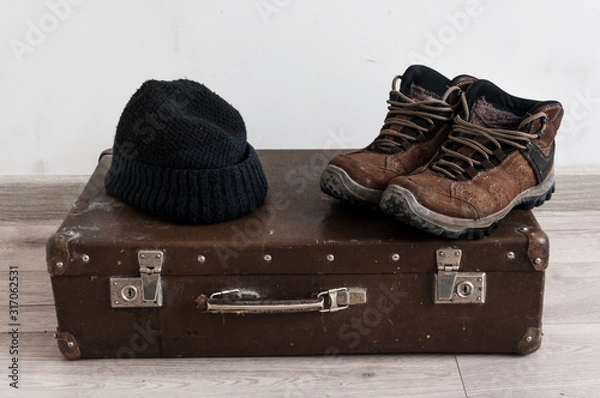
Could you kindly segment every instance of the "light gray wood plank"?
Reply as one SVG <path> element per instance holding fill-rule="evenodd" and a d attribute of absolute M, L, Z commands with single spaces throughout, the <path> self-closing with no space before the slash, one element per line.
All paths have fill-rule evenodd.
<path fill-rule="evenodd" d="M 550 263 L 549 267 L 563 266 L 560 264 L 575 263 L 581 263 L 598 262 L 598 256 L 597 252 L 600 245 L 600 230 L 575 231 L 566 229 L 562 231 L 555 230 L 547 232 L 550 242 Z"/>
<path fill-rule="evenodd" d="M 544 340 L 540 349 L 531 355 L 523 357 L 511 356 L 461 355 L 457 357 L 463 380 L 469 398 L 510 397 L 597 397 L 600 391 L 600 324 L 584 324 L 580 325 L 550 325 L 545 328 Z"/>
<path fill-rule="evenodd" d="M 86 176 L 66 176 L 44 177 L 6 177 L 0 177 L 0 220 L 4 222 L 24 221 L 22 222 L 57 220 L 64 218 L 81 192 L 85 183 L 90 178 Z"/>
<path fill-rule="evenodd" d="M 22 348 L 20 355 L 22 378 L 22 392 L 41 393 L 46 397 L 61 397 L 74 392 L 95 396 L 127 396 L 129 392 L 137 395 L 214 396 L 274 396 L 297 397 L 313 396 L 318 397 L 376 396 L 391 397 L 465 397 L 454 355 L 343 356 L 256 358 L 141 359 L 133 360 L 95 360 L 67 361 L 61 357 L 51 333 L 25 333 L 20 336 Z M 0 351 L 0 364 L 8 363 L 9 357 L 7 349 Z M 8 347 L 8 338 L 5 334 L 0 337 L 0 347 Z M 5 382 L 0 387 L 0 395 L 8 390 Z"/>
<path fill-rule="evenodd" d="M 600 280 L 600 269 L 598 262 L 592 263 L 551 264 L 546 273 L 546 287 L 543 319 L 545 325 L 560 325 L 584 323 L 595 323 L 600 324 L 600 290 L 597 285 Z"/>
<path fill-rule="evenodd" d="M 45 305 L 19 306 L 18 322 L 20 323 L 19 329 L 23 332 L 52 332 L 56 331 L 57 325 L 56 312 L 53 303 Z M 11 326 L 9 326 L 9 316 L 7 306 L 3 306 L 0 310 L 5 317 L 0 325 L 0 329 L 3 333 L 11 330 Z M 0 346 L 1 351 L 2 346 Z"/>
<path fill-rule="evenodd" d="M 571 176 L 576 175 L 574 176 L 585 175 L 600 175 L 600 167 L 596 166 L 570 166 L 568 167 L 562 167 L 556 168 L 555 173 L 559 176 Z"/>
<path fill-rule="evenodd" d="M 54 222 L 36 223 L 17 223 L 0 225 L 0 256 L 2 257 L 1 268 L 3 270 L 10 266 L 18 266 L 20 272 L 47 272 L 46 261 L 46 243 L 49 237 L 58 229 L 60 222 L 55 220 Z"/>
<path fill-rule="evenodd" d="M 544 206 L 534 209 L 534 214 L 540 224 L 546 232 L 551 231 L 557 231 L 575 233 L 586 231 L 596 231 L 599 229 L 600 217 L 600 209 L 584 211 L 547 211 Z"/>
<path fill-rule="evenodd" d="M 18 299 L 19 305 L 28 307 L 33 306 L 40 306 L 51 305 L 54 303 L 49 275 L 45 272 L 19 272 L 18 289 Z M 10 293 L 10 287 L 8 281 L 9 271 L 0 271 L 0 281 L 6 281 L 6 283 L 0 283 L 0 297 L 4 297 L 8 298 Z M 0 311 L 8 306 L 8 302 L 1 301 L 0 304 Z"/>
<path fill-rule="evenodd" d="M 549 211 L 561 211 L 570 210 L 575 211 L 592 210 L 596 210 L 600 209 L 600 198 L 598 194 L 600 191 L 600 180 L 598 175 L 556 175 L 556 191 L 551 200 L 547 202 L 541 207 Z"/>
<path fill-rule="evenodd" d="M 556 211 L 546 212 L 536 211 L 535 214 L 541 227 L 549 235 L 551 252 L 550 259 L 550 269 L 556 266 L 563 266 L 560 264 L 583 262 L 583 263 L 596 262 L 598 258 L 597 250 L 600 246 L 600 211 L 597 210 L 593 211 Z"/>

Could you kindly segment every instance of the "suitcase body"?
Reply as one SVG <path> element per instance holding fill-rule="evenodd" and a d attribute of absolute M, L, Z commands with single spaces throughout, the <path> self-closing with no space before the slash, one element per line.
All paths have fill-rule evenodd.
<path fill-rule="evenodd" d="M 103 179 L 111 160 L 110 154 L 101 157 L 99 165 L 63 224 L 47 243 L 47 261 L 54 294 L 58 322 L 57 343 L 64 356 L 70 359 L 100 358 L 289 355 L 426 352 L 471 353 L 531 353 L 541 346 L 544 270 L 548 266 L 549 241 L 530 211 L 513 210 L 491 236 L 476 241 L 448 240 L 424 234 L 373 211 L 346 206 L 322 194 L 317 186 L 320 173 L 333 151 L 261 151 L 260 155 L 270 186 L 265 205 L 254 214 L 222 224 L 199 226 L 176 225 L 141 214 L 105 194 Z"/>

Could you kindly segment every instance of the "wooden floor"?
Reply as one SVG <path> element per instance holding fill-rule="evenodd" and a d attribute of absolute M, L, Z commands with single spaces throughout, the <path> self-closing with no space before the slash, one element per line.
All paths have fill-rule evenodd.
<path fill-rule="evenodd" d="M 19 391 L 9 387 L 9 373 L 11 336 L 5 333 L 0 338 L 0 396 L 129 396 L 150 395 L 195 396 L 231 396 L 235 395 L 303 397 L 388 396 L 399 397 L 600 397 L 600 169 L 558 170 L 557 192 L 552 200 L 536 211 L 539 222 L 549 235 L 551 243 L 551 260 L 547 275 L 543 345 L 537 352 L 528 356 L 482 355 L 409 355 L 216 359 L 132 360 L 99 360 L 67 361 L 59 353 L 53 335 L 56 325 L 53 299 L 45 264 L 45 241 L 56 229 L 81 190 L 88 177 L 0 177 L 0 322 L 3 331 L 9 332 L 9 266 L 18 266 L 20 281 L 19 304 Z"/>

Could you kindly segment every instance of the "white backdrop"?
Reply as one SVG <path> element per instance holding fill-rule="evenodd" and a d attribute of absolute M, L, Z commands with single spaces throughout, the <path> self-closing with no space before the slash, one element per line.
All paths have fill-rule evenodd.
<path fill-rule="evenodd" d="M 595 1 L 440 0 L 414 1 L 239 0 L 183 1 L 133 0 L 124 1 L 74 0 L 0 0 L 0 168 L 0 174 L 90 174 L 100 151 L 111 146 L 116 125 L 124 105 L 144 80 L 188 78 L 203 83 L 234 105 L 244 117 L 250 142 L 257 148 L 342 148 L 366 146 L 378 133 L 385 113 L 390 80 L 412 63 L 425 63 L 451 78 L 456 74 L 467 73 L 491 80 L 514 95 L 542 99 L 557 99 L 565 105 L 566 117 L 558 139 L 557 166 L 599 165 L 600 131 L 600 82 L 596 73 L 600 68 L 598 43 L 600 3 Z"/>

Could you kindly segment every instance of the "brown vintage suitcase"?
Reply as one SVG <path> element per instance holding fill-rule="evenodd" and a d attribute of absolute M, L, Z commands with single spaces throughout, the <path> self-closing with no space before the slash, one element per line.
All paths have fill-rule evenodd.
<path fill-rule="evenodd" d="M 545 268 L 548 264 L 549 242 L 530 211 L 513 210 L 490 237 L 473 241 L 440 239 L 414 230 L 375 212 L 345 206 L 322 194 L 317 186 L 320 173 L 333 151 L 259 151 L 271 187 L 265 205 L 256 213 L 231 222 L 205 226 L 173 225 L 137 212 L 105 194 L 103 181 L 112 157 L 106 154 L 62 225 L 47 243 L 47 261 L 53 287 L 58 321 L 57 341 L 61 352 L 69 359 L 104 357 L 174 357 L 423 352 L 530 353 L 540 347 Z"/>

